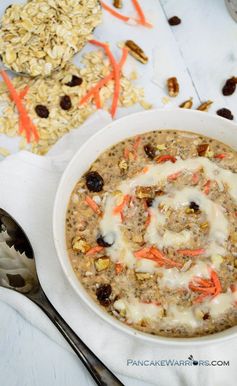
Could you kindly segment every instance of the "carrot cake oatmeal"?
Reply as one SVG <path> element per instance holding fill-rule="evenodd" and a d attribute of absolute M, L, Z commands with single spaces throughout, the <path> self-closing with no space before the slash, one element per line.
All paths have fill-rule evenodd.
<path fill-rule="evenodd" d="M 171 337 L 187 337 L 207 335 L 229 328 L 237 324 L 237 153 L 228 146 L 216 140 L 193 133 L 169 130 L 167 131 L 157 130 L 124 140 L 103 152 L 76 185 L 71 196 L 66 217 L 66 235 L 68 252 L 72 266 L 79 280 L 94 300 L 108 313 L 122 322 L 146 333 Z"/>

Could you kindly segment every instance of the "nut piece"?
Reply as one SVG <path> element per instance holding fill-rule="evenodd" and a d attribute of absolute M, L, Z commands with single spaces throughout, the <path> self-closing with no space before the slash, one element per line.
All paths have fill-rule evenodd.
<path fill-rule="evenodd" d="M 101 257 L 95 260 L 94 265 L 95 263 L 95 267 L 97 271 L 98 272 L 102 271 L 108 268 L 110 264 L 110 260 L 109 257 L 105 256 Z"/>
<path fill-rule="evenodd" d="M 125 159 L 122 159 L 119 163 L 118 167 L 119 165 L 119 167 L 122 171 L 126 171 L 128 168 L 128 164 Z"/>
<path fill-rule="evenodd" d="M 207 112 L 212 104 L 214 102 L 210 100 L 207 101 L 202 103 L 197 109 L 197 110 Z"/>
<path fill-rule="evenodd" d="M 167 82 L 168 92 L 170 97 L 176 97 L 179 93 L 179 84 L 176 77 L 172 77 L 167 80 Z"/>
<path fill-rule="evenodd" d="M 136 59 L 142 63 L 145 64 L 148 62 L 148 58 L 144 52 L 135 42 L 131 40 L 127 40 L 125 43 L 125 45 L 128 49 L 130 54 Z"/>
<path fill-rule="evenodd" d="M 147 198 L 151 198 L 155 197 L 155 191 L 153 187 L 147 187 L 141 186 L 139 187 L 140 186 L 136 187 L 136 189 L 135 193 L 136 197 L 140 199 Z"/>
<path fill-rule="evenodd" d="M 113 3 L 114 7 L 120 9 L 123 7 L 123 3 L 122 0 L 114 0 Z"/>
<path fill-rule="evenodd" d="M 78 238 L 74 239 L 73 242 L 72 249 L 75 251 L 85 253 L 90 249 L 90 246 L 85 240 Z"/>
<path fill-rule="evenodd" d="M 201 144 L 197 146 L 197 151 L 199 156 L 206 156 L 208 151 L 209 151 L 209 145 L 207 144 Z"/>
<path fill-rule="evenodd" d="M 205 230 L 209 228 L 209 223 L 207 222 L 202 223 L 200 224 L 200 228 L 203 230 Z"/>
<path fill-rule="evenodd" d="M 185 101 L 179 106 L 180 108 L 191 109 L 193 105 L 193 101 L 191 100 L 194 98 L 190 98 L 190 99 Z"/>
<path fill-rule="evenodd" d="M 152 278 L 152 275 L 150 273 L 136 272 L 136 279 L 140 281 L 142 281 Z"/>

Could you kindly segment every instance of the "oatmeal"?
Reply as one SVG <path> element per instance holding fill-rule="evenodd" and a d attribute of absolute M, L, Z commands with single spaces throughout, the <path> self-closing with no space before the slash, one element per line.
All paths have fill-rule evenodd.
<path fill-rule="evenodd" d="M 100 155 L 87 172 L 77 183 L 71 196 L 66 217 L 66 235 L 68 251 L 72 266 L 78 278 L 93 299 L 108 313 L 122 322 L 141 331 L 157 335 L 180 337 L 188 337 L 205 335 L 221 331 L 237 324 L 237 153 L 229 147 L 215 140 L 193 133 L 169 131 L 152 131 L 133 138 L 129 138 L 113 146 Z"/>
<path fill-rule="evenodd" d="M 0 38 L 0 53 L 3 61 L 6 66 L 14 71 L 28 74 L 32 76 L 49 76 L 55 69 L 64 68 L 67 62 L 70 61 L 74 54 L 81 50 L 90 38 L 94 28 L 101 22 L 101 9 L 98 0 L 84 0 L 80 1 L 70 0 L 32 0 L 23 5 L 13 4 L 7 8 L 1 21 Z"/>

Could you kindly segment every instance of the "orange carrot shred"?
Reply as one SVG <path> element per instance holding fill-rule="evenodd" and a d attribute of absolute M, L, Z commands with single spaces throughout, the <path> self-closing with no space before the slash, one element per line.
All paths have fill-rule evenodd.
<path fill-rule="evenodd" d="M 136 4 L 138 7 L 135 7 L 138 14 L 139 14 L 139 18 L 138 20 L 124 15 L 116 11 L 104 2 L 105 1 L 100 0 L 100 3 L 102 7 L 103 8 L 113 16 L 120 20 L 125 21 L 123 22 L 128 22 L 131 20 L 135 21 L 136 23 L 148 28 L 152 28 L 153 27 L 152 24 L 151 24 L 144 19 L 146 18 L 140 15 L 143 14 L 144 15 L 139 4 Z M 138 9 L 139 8 L 139 12 L 138 11 Z M 137 3 L 137 1 L 135 2 Z M 135 3 L 134 5 L 135 6 Z"/>
<path fill-rule="evenodd" d="M 10 96 L 10 97 L 14 102 L 17 108 L 19 115 L 19 132 L 20 134 L 25 130 L 27 142 L 29 143 L 31 139 L 31 133 L 33 132 L 35 138 L 35 142 L 39 140 L 39 135 L 36 128 L 33 124 L 22 102 L 22 99 L 20 94 L 18 94 L 6 72 L 3 70 L 1 70 L 0 73 L 8 89 Z M 23 95 L 27 93 L 26 89 L 24 89 L 24 91 Z"/>
<path fill-rule="evenodd" d="M 216 289 L 216 294 L 214 295 L 217 295 L 222 292 L 222 289 L 221 284 L 219 278 L 217 274 L 214 270 L 211 270 L 211 278 L 214 284 Z"/>
<path fill-rule="evenodd" d="M 210 192 L 210 188 L 211 182 L 209 179 L 204 185 L 204 192 L 207 196 Z"/>
<path fill-rule="evenodd" d="M 145 227 L 146 229 L 149 225 L 151 221 L 151 213 L 148 209 L 148 214 L 147 218 L 145 222 Z"/>
<path fill-rule="evenodd" d="M 176 161 L 176 158 L 174 156 L 168 155 L 161 155 L 163 156 L 159 156 L 156 160 L 157 163 L 161 163 L 165 162 L 170 161 L 173 163 L 177 162 Z"/>
<path fill-rule="evenodd" d="M 125 207 L 125 206 L 129 205 L 131 198 L 131 196 L 129 195 L 125 195 L 123 200 L 121 204 L 115 207 L 113 211 L 113 214 L 121 214 L 121 213 Z"/>
<path fill-rule="evenodd" d="M 199 248 L 201 249 L 189 249 L 177 250 L 177 253 L 183 256 L 187 256 L 194 257 L 205 253 L 205 249 Z"/>
<path fill-rule="evenodd" d="M 175 181 L 182 173 L 183 172 L 178 172 L 174 173 L 168 176 L 167 179 L 169 182 Z"/>
<path fill-rule="evenodd" d="M 221 159 L 222 159 L 226 158 L 226 154 L 225 153 L 222 153 L 214 155 L 214 158 Z"/>
<path fill-rule="evenodd" d="M 121 263 L 116 263 L 115 266 L 115 271 L 117 275 L 121 273 L 123 271 L 124 265 Z"/>
<path fill-rule="evenodd" d="M 141 22 L 143 25 L 146 21 L 145 16 L 141 7 L 138 1 L 139 0 L 132 0 L 132 1 L 137 12 L 139 16 Z"/>
<path fill-rule="evenodd" d="M 151 248 L 149 247 L 145 247 L 141 249 L 135 252 L 134 251 L 134 256 L 137 258 L 141 258 L 145 257 L 149 255 L 150 251 Z"/>
<path fill-rule="evenodd" d="M 192 176 L 192 182 L 195 186 L 197 184 L 199 180 L 199 176 L 200 176 L 198 172 L 194 172 Z"/>
<path fill-rule="evenodd" d="M 96 106 L 97 109 L 101 109 L 101 102 L 99 92 L 97 92 L 96 94 L 95 92 L 94 98 Z"/>
<path fill-rule="evenodd" d="M 19 96 L 21 99 L 25 99 L 24 98 L 27 94 L 29 90 L 29 86 L 27 86 L 21 91 L 20 92 Z"/>
<path fill-rule="evenodd" d="M 102 213 L 101 210 L 94 200 L 88 196 L 86 196 L 85 201 L 85 202 L 97 215 L 101 216 Z"/>
<path fill-rule="evenodd" d="M 87 256 L 91 256 L 96 254 L 104 250 L 104 247 L 100 246 L 96 246 L 94 247 L 93 247 L 90 249 L 89 250 L 86 254 Z"/>

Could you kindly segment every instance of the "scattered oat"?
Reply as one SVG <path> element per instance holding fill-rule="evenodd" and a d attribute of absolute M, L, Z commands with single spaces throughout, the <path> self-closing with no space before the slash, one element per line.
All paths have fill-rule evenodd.
<path fill-rule="evenodd" d="M 71 0 L 32 0 L 22 5 L 14 4 L 6 9 L 5 13 L 1 21 L 0 40 L 0 51 L 4 64 L 15 71 L 26 73 L 32 76 L 49 76 L 56 68 L 64 68 L 66 64 L 73 56 L 76 52 L 80 51 L 90 38 L 93 30 L 101 21 L 102 12 L 98 0 L 83 0 L 79 1 Z"/>
<path fill-rule="evenodd" d="M 180 104 L 179 108 L 180 106 L 180 108 L 191 109 L 193 105 L 193 98 L 189 98 L 191 99 L 187 100 Z"/>
<path fill-rule="evenodd" d="M 197 110 L 202 111 L 203 111 L 207 112 L 212 104 L 213 102 L 210 100 L 207 101 L 202 103 L 197 109 Z"/>

